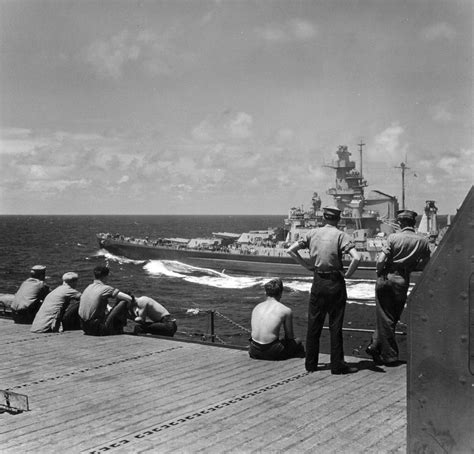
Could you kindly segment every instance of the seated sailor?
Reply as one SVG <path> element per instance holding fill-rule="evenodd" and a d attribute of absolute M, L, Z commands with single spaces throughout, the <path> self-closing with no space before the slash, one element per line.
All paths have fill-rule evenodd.
<path fill-rule="evenodd" d="M 137 324 L 134 330 L 135 334 L 147 333 L 152 334 L 173 337 L 177 329 L 176 320 L 171 318 L 169 311 L 161 304 L 157 301 L 147 296 L 142 296 L 137 298 L 133 298 L 129 311 L 129 317 L 133 319 Z"/>
<path fill-rule="evenodd" d="M 280 303 L 283 291 L 283 282 L 278 278 L 270 281 L 265 284 L 266 300 L 260 303 L 253 309 L 251 319 L 251 336 L 249 348 L 249 356 L 254 359 L 271 360 L 283 360 L 294 357 L 304 357 L 305 353 L 304 348 L 300 340 L 294 339 L 293 326 L 293 319 L 292 310 L 288 307 Z M 279 336 L 281 326 L 283 326 L 284 334 L 284 338 L 280 339 Z"/>
<path fill-rule="evenodd" d="M 83 292 L 80 298 L 80 302 L 78 312 L 82 329 L 86 335 L 101 336 L 119 334 L 123 334 L 123 328 L 126 324 L 128 306 L 132 301 L 132 297 L 107 284 L 110 271 L 107 266 L 96 266 L 93 271 L 95 280 Z M 115 298 L 118 302 L 109 310 L 108 308 L 109 298 Z"/>
<path fill-rule="evenodd" d="M 35 333 L 56 332 L 60 331 L 60 326 L 64 330 L 80 329 L 80 320 L 78 314 L 79 300 L 81 296 L 80 292 L 76 290 L 78 279 L 78 274 L 74 272 L 67 272 L 62 277 L 63 283 L 47 295 L 37 313 L 32 324 L 30 331 Z"/>
<path fill-rule="evenodd" d="M 24 324 L 31 324 L 33 321 L 44 299 L 49 292 L 49 286 L 45 283 L 46 275 L 46 267 L 42 265 L 34 265 L 30 271 L 30 277 L 23 282 L 14 296 L 11 306 L 13 319 L 15 323 Z"/>

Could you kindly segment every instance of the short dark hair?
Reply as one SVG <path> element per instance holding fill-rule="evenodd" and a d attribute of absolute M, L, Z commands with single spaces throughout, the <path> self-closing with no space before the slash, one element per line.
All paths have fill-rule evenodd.
<path fill-rule="evenodd" d="M 406 227 L 415 227 L 416 223 L 416 219 L 414 219 L 406 217 L 402 217 L 397 219 L 399 224 L 402 229 Z"/>
<path fill-rule="evenodd" d="M 329 220 L 339 220 L 341 216 L 339 215 L 332 214 L 328 213 L 323 213 L 323 215 L 324 219 Z"/>
<path fill-rule="evenodd" d="M 99 265 L 101 266 L 96 266 L 93 271 L 94 273 L 94 277 L 97 279 L 105 277 L 109 275 L 110 271 L 110 270 L 107 266 Z"/>
<path fill-rule="evenodd" d="M 283 284 L 281 279 L 280 278 L 276 278 L 267 282 L 264 287 L 265 289 L 266 295 L 271 297 L 280 296 L 283 291 Z"/>

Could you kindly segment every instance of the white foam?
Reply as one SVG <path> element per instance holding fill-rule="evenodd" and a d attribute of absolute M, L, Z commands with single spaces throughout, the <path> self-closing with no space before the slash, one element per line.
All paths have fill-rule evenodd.
<path fill-rule="evenodd" d="M 365 282 L 351 282 L 347 284 L 347 289 L 348 299 L 360 299 L 375 298 L 375 282 Z"/>
<path fill-rule="evenodd" d="M 143 268 L 150 274 L 160 276 L 164 276 L 180 278 L 184 278 L 185 276 L 178 272 L 173 271 L 173 269 L 167 266 L 164 261 L 152 260 L 145 264 Z"/>
<path fill-rule="evenodd" d="M 169 261 L 151 260 L 143 267 L 148 273 L 153 275 L 180 278 L 187 282 L 218 288 L 233 289 L 242 289 L 260 285 L 266 280 L 258 277 L 236 276 L 231 276 L 221 272 L 206 268 L 202 268 L 189 265 L 176 261 Z"/>
<path fill-rule="evenodd" d="M 224 275 L 219 277 L 205 276 L 198 277 L 190 276 L 183 278 L 188 282 L 209 286 L 217 288 L 234 289 L 239 289 L 250 288 L 256 286 L 262 285 L 267 280 L 262 278 L 240 277 Z"/>
<path fill-rule="evenodd" d="M 112 261 L 116 262 L 120 264 L 135 264 L 139 265 L 144 263 L 147 261 L 143 260 L 133 260 L 122 256 L 118 256 L 111 253 L 104 249 L 100 249 L 97 253 L 96 256 L 102 256 L 108 261 Z"/>

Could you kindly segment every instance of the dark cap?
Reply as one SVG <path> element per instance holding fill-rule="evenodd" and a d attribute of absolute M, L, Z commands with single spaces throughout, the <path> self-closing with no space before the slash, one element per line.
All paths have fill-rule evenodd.
<path fill-rule="evenodd" d="M 417 215 L 417 213 L 413 211 L 409 210 L 401 210 L 397 211 L 397 219 L 410 219 L 414 221 L 416 219 Z"/>
<path fill-rule="evenodd" d="M 340 217 L 341 214 L 341 210 L 338 208 L 334 206 L 326 206 L 328 207 L 323 207 L 323 214 L 328 215 L 332 217 Z"/>

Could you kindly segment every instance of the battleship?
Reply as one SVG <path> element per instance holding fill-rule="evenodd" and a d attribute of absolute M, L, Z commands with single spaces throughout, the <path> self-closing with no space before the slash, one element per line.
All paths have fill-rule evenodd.
<path fill-rule="evenodd" d="M 309 209 L 295 207 L 291 208 L 283 226 L 241 233 L 217 232 L 206 238 L 140 238 L 126 237 L 120 234 L 100 233 L 96 235 L 100 247 L 113 254 L 135 260 L 152 260 L 177 261 L 190 265 L 229 273 L 248 274 L 263 276 L 310 276 L 311 272 L 296 263 L 286 252 L 288 246 L 302 237 L 311 229 L 323 225 L 323 215 L 320 196 L 314 191 Z M 355 278 L 375 278 L 375 261 L 386 241 L 387 236 L 398 228 L 395 219 L 399 206 L 397 198 L 377 190 L 366 193 L 367 182 L 362 175 L 362 148 L 364 144 L 359 143 L 360 167 L 358 171 L 347 146 L 339 146 L 336 152 L 337 159 L 324 166 L 335 171 L 334 187 L 328 189 L 326 193 L 333 198 L 333 202 L 341 211 L 340 229 L 351 235 L 361 256 L 361 261 Z M 435 226 L 436 208 L 433 201 L 428 201 L 430 205 L 423 215 L 422 223 L 425 228 L 431 229 Z M 343 264 L 347 267 L 350 257 L 343 257 Z M 307 251 L 301 251 L 303 256 L 307 255 Z"/>

